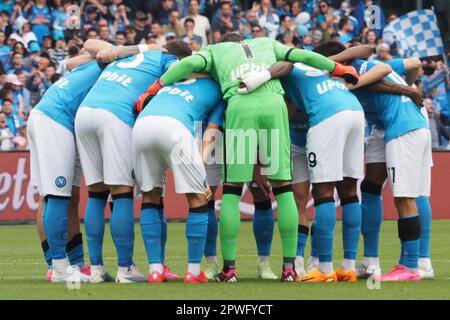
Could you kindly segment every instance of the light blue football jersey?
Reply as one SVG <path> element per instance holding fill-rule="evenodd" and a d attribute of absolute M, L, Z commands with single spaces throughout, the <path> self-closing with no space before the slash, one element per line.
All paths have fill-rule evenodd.
<path fill-rule="evenodd" d="M 422 128 L 428 128 L 427 122 L 420 110 L 411 99 L 405 96 L 372 92 L 367 89 L 361 88 L 354 92 L 364 107 L 368 106 L 371 111 L 376 108 L 377 121 L 375 122 L 378 128 L 382 128 L 379 123 L 384 127 L 385 133 L 384 139 L 387 142 L 411 131 Z M 353 63 L 360 75 L 365 73 L 372 68 L 381 62 L 373 60 L 370 61 L 356 60 Z M 398 84 L 407 85 L 403 78 L 402 78 L 394 71 L 385 77 L 385 80 Z"/>
<path fill-rule="evenodd" d="M 292 72 L 287 76 L 280 80 L 287 96 L 293 103 L 299 111 L 303 112 L 309 117 L 309 126 L 312 127 L 327 119 L 335 114 L 345 110 L 350 110 L 363 111 L 362 107 L 357 98 L 350 92 L 342 81 L 331 78 L 326 72 L 297 62 Z"/>
<path fill-rule="evenodd" d="M 65 127 L 73 133 L 74 133 L 74 121 L 76 113 L 81 103 L 97 80 L 102 71 L 96 61 L 91 61 L 76 68 L 54 83 L 45 93 L 39 102 L 34 108 L 35 109 L 45 114 L 52 119 Z"/>
<path fill-rule="evenodd" d="M 225 101 L 222 98 L 222 93 L 219 84 L 210 79 L 191 79 L 163 87 L 139 115 L 138 119 L 147 116 L 166 116 L 174 118 L 178 120 L 194 135 L 205 126 L 209 122 L 213 122 L 223 127 L 223 117 L 226 105 Z"/>
<path fill-rule="evenodd" d="M 301 148 L 306 148 L 306 141 L 307 133 L 309 128 L 308 119 L 304 113 L 297 110 L 292 116 L 289 122 L 289 126 L 291 143 L 292 144 Z"/>
<path fill-rule="evenodd" d="M 152 83 L 161 77 L 171 64 L 177 61 L 176 57 L 161 51 L 145 51 L 145 52 L 126 58 L 118 60 L 110 64 L 104 69 L 96 83 L 81 104 L 81 107 L 91 107 L 104 109 L 112 113 L 124 122 L 130 126 L 134 126 L 135 118 L 133 111 L 133 105 L 140 95 L 145 92 Z"/>

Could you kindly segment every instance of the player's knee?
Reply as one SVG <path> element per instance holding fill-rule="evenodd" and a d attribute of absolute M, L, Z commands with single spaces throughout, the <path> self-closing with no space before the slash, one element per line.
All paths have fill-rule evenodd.
<path fill-rule="evenodd" d="M 232 194 L 240 196 L 242 195 L 243 186 L 242 185 L 232 184 L 224 184 L 223 189 L 223 194 Z"/>
<path fill-rule="evenodd" d="M 365 178 L 362 182 L 360 188 L 361 192 L 366 193 L 368 193 L 376 195 L 381 195 L 382 188 L 382 184 L 379 184 L 372 182 Z"/>
<path fill-rule="evenodd" d="M 315 201 L 318 201 L 322 199 L 333 198 L 334 194 L 334 189 L 333 187 L 328 185 L 329 184 L 315 184 L 314 186 L 313 184 L 312 194 Z"/>

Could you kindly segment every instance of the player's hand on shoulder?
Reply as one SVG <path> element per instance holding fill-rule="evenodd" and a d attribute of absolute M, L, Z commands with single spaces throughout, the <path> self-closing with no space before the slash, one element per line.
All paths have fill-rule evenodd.
<path fill-rule="evenodd" d="M 135 114 L 139 114 L 145 107 L 149 102 L 158 92 L 163 86 L 159 79 L 158 79 L 149 87 L 145 93 L 141 94 L 136 102 L 134 103 L 133 108 Z"/>
<path fill-rule="evenodd" d="M 109 49 L 105 49 L 101 50 L 97 53 L 96 58 L 97 62 L 105 64 L 111 63 L 117 59 L 117 54 L 113 47 Z"/>
<path fill-rule="evenodd" d="M 351 66 L 338 63 L 336 63 L 335 68 L 332 72 L 331 74 L 338 77 L 342 78 L 347 82 L 356 85 L 358 81 L 359 77 L 359 76 L 355 68 Z"/>

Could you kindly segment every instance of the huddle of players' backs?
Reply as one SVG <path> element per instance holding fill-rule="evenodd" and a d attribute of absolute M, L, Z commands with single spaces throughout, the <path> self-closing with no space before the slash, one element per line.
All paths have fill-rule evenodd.
<path fill-rule="evenodd" d="M 141 93 L 167 70 L 171 64 L 177 61 L 176 57 L 161 51 L 147 51 L 137 55 L 115 61 L 102 70 L 95 61 L 82 65 L 63 77 L 48 90 L 36 108 L 73 132 L 74 117 L 79 106 L 100 107 L 107 110 L 132 127 L 136 119 L 133 113 L 132 106 Z M 298 63 L 290 74 L 280 80 L 287 96 L 299 111 L 307 114 L 309 127 L 314 126 L 340 111 L 347 110 L 363 110 L 362 103 L 367 114 L 375 114 L 374 121 L 380 126 L 385 126 L 387 141 L 413 129 L 427 127 L 426 120 L 412 101 L 408 98 L 386 94 L 373 94 L 364 89 L 360 89 L 350 92 L 342 81 L 330 78 L 326 72 Z M 149 104 L 139 116 L 158 115 L 168 116 L 178 119 L 193 133 L 195 121 L 207 122 L 209 114 L 216 108 L 221 112 L 215 112 L 215 123 L 222 125 L 224 109 L 226 105 L 222 98 L 220 87 L 215 81 L 208 79 L 199 79 L 181 82 L 165 87 Z M 373 61 L 355 60 L 353 64 L 361 75 L 378 63 Z M 405 84 L 403 79 L 394 71 L 402 72 L 401 64 L 392 62 L 393 71 L 386 79 L 396 83 Z M 250 72 L 255 68 L 248 64 L 235 73 Z M 398 106 L 405 103 L 413 104 L 408 108 Z M 303 135 L 308 131 L 303 127 Z"/>

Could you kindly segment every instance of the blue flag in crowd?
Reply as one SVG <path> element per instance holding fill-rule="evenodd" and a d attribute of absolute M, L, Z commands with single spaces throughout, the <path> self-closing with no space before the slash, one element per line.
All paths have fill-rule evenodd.
<path fill-rule="evenodd" d="M 393 34 L 398 47 L 399 52 L 402 57 L 411 57 L 422 58 L 444 54 L 444 47 L 434 11 L 430 10 L 417 10 L 408 13 L 391 22 L 388 26 L 390 30 Z"/>

